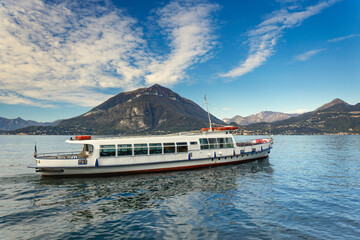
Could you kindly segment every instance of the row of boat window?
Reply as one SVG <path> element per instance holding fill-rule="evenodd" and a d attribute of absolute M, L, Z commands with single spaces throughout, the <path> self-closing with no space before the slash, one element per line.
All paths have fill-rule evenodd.
<path fill-rule="evenodd" d="M 175 143 L 154 143 L 146 144 L 148 143 L 140 144 L 133 144 L 133 148 L 131 144 L 119 144 L 116 149 L 114 145 L 100 145 L 100 156 L 104 157 L 109 156 L 124 156 L 141 155 L 156 154 L 160 154 L 179 153 L 188 152 L 188 146 L 186 142 L 179 142 Z M 192 145 L 197 144 L 197 142 L 191 142 Z"/>
<path fill-rule="evenodd" d="M 200 141 L 200 149 L 210 149 L 227 148 L 233 148 L 234 146 L 232 138 L 201 138 Z"/>
<path fill-rule="evenodd" d="M 187 142 L 178 142 L 174 143 L 157 143 L 129 144 L 107 145 L 100 145 L 100 156 L 104 157 L 109 156 L 128 156 L 137 155 L 160 154 L 181 153 L 188 152 L 188 146 Z M 234 146 L 232 138 L 199 138 L 200 145 L 200 149 L 214 149 L 229 148 L 233 148 Z M 189 143 L 191 145 L 196 145 L 199 143 L 195 141 Z"/>

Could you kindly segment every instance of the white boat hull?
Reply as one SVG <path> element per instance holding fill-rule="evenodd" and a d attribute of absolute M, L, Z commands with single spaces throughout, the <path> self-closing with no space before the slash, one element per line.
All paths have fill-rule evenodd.
<path fill-rule="evenodd" d="M 139 173 L 154 172 L 175 171 L 182 170 L 217 166 L 222 165 L 237 163 L 247 162 L 256 160 L 268 157 L 270 152 L 270 148 L 260 152 L 256 152 L 241 154 L 233 156 L 224 156 L 213 158 L 209 158 L 185 160 L 178 160 L 163 162 L 140 163 L 136 164 L 125 164 L 108 166 L 104 165 L 94 166 L 72 167 L 62 167 L 58 168 L 54 167 L 48 168 L 37 168 L 37 172 L 40 172 L 44 176 L 52 176 L 75 175 L 95 175 L 103 174 L 101 175 L 116 174 L 130 174 Z"/>

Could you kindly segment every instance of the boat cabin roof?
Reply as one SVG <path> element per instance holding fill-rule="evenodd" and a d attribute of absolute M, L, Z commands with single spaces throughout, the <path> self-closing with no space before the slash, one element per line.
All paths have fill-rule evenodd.
<path fill-rule="evenodd" d="M 168 142 L 176 141 L 177 142 L 183 142 L 198 141 L 199 138 L 226 138 L 233 137 L 233 135 L 227 132 L 204 132 L 202 133 L 181 133 L 164 135 L 128 136 L 104 137 L 96 137 L 92 139 L 88 140 L 78 140 L 72 139 L 66 140 L 67 143 L 76 144 L 90 144 L 95 145 L 106 144 L 129 143 L 127 144 L 135 143 L 133 144 L 142 143 Z"/>

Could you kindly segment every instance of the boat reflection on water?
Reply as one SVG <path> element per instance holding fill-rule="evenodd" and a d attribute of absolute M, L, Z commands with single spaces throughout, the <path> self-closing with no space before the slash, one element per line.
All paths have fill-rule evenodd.
<path fill-rule="evenodd" d="M 66 206 L 73 209 L 70 221 L 83 221 L 87 219 L 102 218 L 108 215 L 126 213 L 136 210 L 158 207 L 164 201 L 182 196 L 187 194 L 200 193 L 223 193 L 227 191 L 236 191 L 243 181 L 248 182 L 260 171 L 263 175 L 271 177 L 273 171 L 268 158 L 248 163 L 232 165 L 188 171 L 183 171 L 163 173 L 122 176 L 101 178 L 100 177 L 82 178 L 71 178 L 49 179 L 43 178 L 38 182 L 34 189 L 41 189 L 32 200 L 33 205 L 39 208 L 44 207 L 57 209 Z"/>

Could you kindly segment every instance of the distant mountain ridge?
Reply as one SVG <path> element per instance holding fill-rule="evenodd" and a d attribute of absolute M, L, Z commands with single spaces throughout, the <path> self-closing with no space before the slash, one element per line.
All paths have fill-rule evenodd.
<path fill-rule="evenodd" d="M 286 134 L 290 135 L 301 134 L 360 134 L 360 103 L 355 105 L 351 105 L 339 99 L 334 99 L 333 101 L 328 103 L 313 111 L 302 114 L 296 117 L 270 123 L 256 123 L 244 126 L 239 131 L 244 134 Z"/>
<path fill-rule="evenodd" d="M 269 123 L 278 121 L 290 118 L 291 117 L 297 116 L 300 114 L 288 114 L 279 112 L 267 111 L 262 111 L 262 112 L 244 117 L 237 115 L 232 118 L 228 118 L 222 119 L 224 122 L 229 123 L 234 122 L 238 124 L 239 125 L 246 125 L 254 123 L 265 122 Z"/>
<path fill-rule="evenodd" d="M 198 130 L 208 126 L 207 112 L 191 101 L 159 85 L 155 85 L 149 88 L 142 88 L 134 91 L 121 93 L 111 98 L 88 112 L 76 117 L 62 121 L 55 126 L 35 126 L 9 131 L 5 134 L 65 134 L 69 135 L 80 134 L 120 134 L 124 133 L 139 134 L 149 133 L 151 134 L 194 130 Z M 239 128 L 239 134 L 354 134 L 360 134 L 360 103 L 355 105 L 351 105 L 339 99 L 335 99 L 325 104 L 313 111 L 296 116 L 292 116 L 288 114 L 287 119 L 279 120 L 275 121 L 281 113 L 275 112 L 265 111 L 258 114 L 250 115 L 248 121 L 262 121 L 245 125 L 238 125 L 234 122 Z M 212 122 L 221 125 L 227 124 L 226 123 L 213 116 L 211 116 Z M 229 118 L 227 125 L 231 123 Z M 241 121 L 242 117 L 238 116 Z"/>
<path fill-rule="evenodd" d="M 40 122 L 29 120 L 25 120 L 19 117 L 15 119 L 9 119 L 0 117 L 0 130 L 7 131 L 18 129 L 30 126 L 53 126 L 57 124 L 60 120 L 52 122 Z"/>

